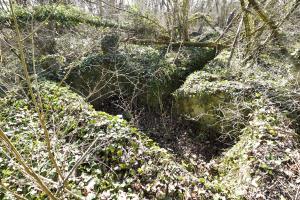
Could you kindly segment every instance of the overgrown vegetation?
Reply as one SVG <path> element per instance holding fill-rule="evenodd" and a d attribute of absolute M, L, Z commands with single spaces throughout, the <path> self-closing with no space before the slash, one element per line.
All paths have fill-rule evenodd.
<path fill-rule="evenodd" d="M 45 23 L 53 23 L 53 25 L 60 27 L 73 27 L 82 23 L 97 27 L 108 27 L 112 28 L 117 27 L 123 28 L 119 25 L 89 14 L 83 12 L 77 8 L 73 6 L 63 5 L 44 5 L 42 6 L 38 6 L 31 8 L 33 9 L 21 7 L 18 6 L 14 8 L 16 17 L 21 26 L 26 26 L 27 23 L 33 20 Z M 1 11 L 0 20 L 1 25 L 5 25 L 10 23 L 13 20 L 11 15 L 9 12 L 5 12 Z"/>
<path fill-rule="evenodd" d="M 35 90 L 40 90 L 41 99 L 44 103 L 44 109 L 47 114 L 46 118 L 49 123 L 47 127 L 51 136 L 52 143 L 55 150 L 59 165 L 65 174 L 77 174 L 66 182 L 64 194 L 56 193 L 60 198 L 64 197 L 72 199 L 78 197 L 97 198 L 119 198 L 123 197 L 132 198 L 163 198 L 167 197 L 176 198 L 181 198 L 193 195 L 201 195 L 201 183 L 183 167 L 173 161 L 173 156 L 165 150 L 160 148 L 151 140 L 134 128 L 129 126 L 120 116 L 112 116 L 105 113 L 96 111 L 80 97 L 64 87 L 58 87 L 55 83 L 47 82 L 40 82 Z M 58 182 L 57 174 L 51 168 L 43 143 L 37 116 L 29 99 L 25 97 L 18 91 L 13 91 L 1 100 L 1 126 L 18 150 L 32 167 L 45 181 L 51 190 L 58 192 L 61 188 L 62 183 Z M 23 171 L 7 150 L 1 151 L 1 182 L 11 190 L 24 194 L 25 198 L 45 198 L 44 194 L 40 193 L 39 188 L 35 187 L 19 170 Z M 80 166 L 72 173 L 72 168 L 89 148 L 91 144 L 94 144 L 88 154 L 82 161 Z M 12 194 L 2 195 L 1 199 L 10 199 Z"/>
<path fill-rule="evenodd" d="M 300 154 L 299 137 L 300 129 L 299 46 L 300 42 L 299 27 L 299 0 L 281 1 L 240 0 L 236 1 L 210 0 L 125 1 L 121 0 L 87 1 L 58 1 L 0 0 L 0 199 L 252 199 L 300 199 Z"/>

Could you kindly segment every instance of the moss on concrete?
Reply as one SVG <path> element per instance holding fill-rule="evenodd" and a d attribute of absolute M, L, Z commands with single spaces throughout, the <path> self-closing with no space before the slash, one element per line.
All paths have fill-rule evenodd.
<path fill-rule="evenodd" d="M 181 87 L 173 93 L 176 103 L 176 111 L 180 114 L 184 115 L 188 118 L 198 122 L 199 126 L 199 135 L 204 138 L 211 137 L 211 132 L 218 133 L 213 136 L 237 137 L 241 128 L 247 124 L 249 117 L 253 109 L 252 101 L 263 96 L 272 99 L 272 101 L 283 109 L 283 107 L 290 110 L 290 114 L 294 113 L 295 107 L 291 108 L 287 108 L 289 106 L 282 106 L 282 102 L 288 101 L 292 101 L 293 98 L 297 99 L 293 90 L 295 90 L 295 76 L 293 76 L 293 66 L 288 57 L 276 54 L 276 50 L 263 54 L 258 57 L 255 64 L 251 65 L 240 65 L 241 61 L 233 57 L 231 67 L 226 67 L 229 57 L 229 52 L 224 51 L 220 54 L 203 69 L 203 71 L 198 71 L 190 75 Z"/>
<path fill-rule="evenodd" d="M 206 48 L 184 48 L 179 51 L 174 51 L 166 53 L 164 49 L 134 45 L 125 45 L 112 52 L 102 52 L 91 54 L 82 59 L 81 63 L 71 69 L 65 65 L 64 74 L 71 71 L 66 81 L 77 92 L 85 96 L 89 96 L 89 100 L 97 107 L 103 103 L 103 99 L 111 96 L 134 97 L 136 96 L 139 102 L 154 109 L 162 108 L 164 103 L 169 101 L 172 92 L 178 88 L 189 74 L 197 69 L 201 69 L 205 63 L 214 57 L 214 50 Z"/>
<path fill-rule="evenodd" d="M 253 114 L 252 119 L 246 127 L 242 130 L 238 142 L 231 148 L 220 158 L 216 162 L 215 169 L 218 175 L 212 179 L 212 186 L 220 192 L 225 194 L 232 199 L 255 199 L 265 197 L 272 199 L 282 199 L 289 198 L 289 194 L 296 190 L 297 185 L 296 180 L 296 171 L 290 171 L 289 166 L 298 163 L 297 159 L 299 156 L 299 146 L 297 142 L 298 137 L 294 130 L 288 128 L 289 120 L 284 116 L 275 108 L 271 105 L 267 106 L 269 102 L 259 98 L 255 103 L 258 109 Z M 295 187 L 284 188 L 291 184 L 295 184 Z"/>

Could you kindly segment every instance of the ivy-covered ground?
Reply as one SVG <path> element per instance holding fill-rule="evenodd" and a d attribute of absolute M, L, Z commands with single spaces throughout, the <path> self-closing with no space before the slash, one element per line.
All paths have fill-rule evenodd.
<path fill-rule="evenodd" d="M 1 93 L 0 106 L 0 127 L 11 140 L 26 161 L 57 197 L 68 199 L 246 199 L 300 199 L 300 152 L 299 143 L 300 121 L 299 60 L 299 35 L 285 35 L 288 48 L 285 52 L 274 44 L 269 46 L 246 65 L 234 55 L 228 68 L 230 52 L 224 50 L 215 59 L 215 49 L 186 47 L 169 49 L 161 46 L 143 46 L 128 44 L 119 44 L 119 37 L 106 27 L 113 28 L 116 24 L 88 15 L 68 6 L 43 6 L 32 9 L 16 8 L 16 15 L 24 32 L 28 31 L 24 25 L 33 19 L 39 22 L 45 22 L 45 28 L 55 28 L 56 32 L 53 36 L 45 29 L 37 32 L 35 67 L 31 59 L 32 53 L 27 49 L 29 70 L 32 74 L 34 66 L 39 73 L 38 83 L 34 82 L 34 93 L 40 95 L 55 156 L 65 177 L 87 149 L 92 148 L 83 161 L 70 176 L 62 193 L 61 183 L 49 160 L 43 133 L 34 107 L 28 96 L 26 85 L 14 85 L 15 79 L 7 80 L 13 86 L 6 88 Z M 46 195 L 37 187 L 30 178 L 22 173 L 22 167 L 2 144 L 0 150 L 0 199 L 17 199 L 16 193 L 28 199 L 47 199 Z M 11 52 L 4 52 L 4 58 L 11 70 L 1 73 L 1 77 L 13 77 L 21 67 Z M 131 108 L 122 107 L 122 115 L 114 116 L 95 110 L 88 100 L 99 110 L 110 111 L 113 104 L 128 101 Z M 11 16 L 4 12 L 0 12 L 0 26 L 8 29 Z M 133 121 L 132 118 L 138 119 L 134 126 L 123 118 Z M 127 117 L 123 111 L 137 111 L 141 113 L 129 113 Z M 120 97 L 119 101 L 113 102 L 113 97 Z M 131 30 L 126 26 L 120 26 L 124 29 Z M 104 104 L 105 100 L 111 104 Z"/>
<path fill-rule="evenodd" d="M 278 50 L 274 48 L 267 53 L 259 55 L 253 65 L 241 65 L 241 60 L 234 58 L 231 67 L 226 67 L 229 59 L 229 52 L 224 51 L 202 70 L 191 74 L 183 85 L 173 94 L 175 98 L 177 111 L 198 124 L 198 137 L 200 141 L 213 138 L 224 141 L 235 141 L 232 146 L 223 152 L 221 156 L 208 162 L 210 173 L 207 184 L 230 199 L 297 199 L 300 185 L 299 172 L 299 121 L 300 95 L 295 67 L 288 54 L 279 54 Z"/>
<path fill-rule="evenodd" d="M 177 89 L 184 81 L 187 76 L 194 71 L 202 68 L 209 61 L 215 57 L 215 50 L 212 48 L 198 48 L 184 47 L 179 50 L 169 50 L 165 47 L 151 47 L 127 44 L 118 46 L 112 51 L 107 51 L 103 46 L 102 41 L 98 41 L 102 48 L 87 54 L 75 62 L 66 56 L 67 53 L 61 48 L 57 48 L 58 53 L 41 56 L 38 62 L 38 69 L 41 75 L 51 80 L 58 81 L 64 81 L 71 86 L 73 90 L 87 98 L 97 109 L 101 109 L 101 103 L 111 99 L 109 97 L 121 97 L 136 96 L 140 103 L 153 108 L 158 108 L 169 98 L 171 93 Z M 109 47 L 113 42 L 118 42 L 113 40 L 107 42 Z M 111 35 L 107 34 L 103 40 Z"/>
<path fill-rule="evenodd" d="M 56 157 L 64 175 L 68 173 L 77 161 L 96 139 L 96 143 L 92 150 L 71 176 L 66 186 L 66 193 L 55 194 L 69 199 L 77 198 L 86 199 L 118 199 L 122 198 L 133 199 L 291 199 L 296 197 L 299 186 L 299 161 L 300 155 L 297 130 L 299 120 L 297 114 L 299 95 L 291 70 L 293 66 L 281 68 L 280 62 L 263 57 L 258 66 L 260 73 L 242 74 L 233 68 L 227 69 L 223 66 L 227 54 L 225 51 L 203 69 L 204 71 L 193 73 L 182 87 L 174 93 L 179 104 L 184 99 L 193 98 L 192 103 L 200 101 L 204 107 L 207 103 L 209 109 L 184 109 L 185 103 L 178 111 L 182 110 L 187 114 L 212 112 L 213 125 L 226 116 L 226 128 L 222 129 L 217 126 L 210 126 L 211 119 L 203 125 L 202 120 L 198 128 L 198 134 L 203 135 L 196 139 L 199 145 L 207 139 L 204 134 L 215 133 L 214 137 L 208 137 L 211 141 L 217 137 L 234 140 L 234 144 L 220 155 L 207 162 L 198 162 L 193 159 L 180 160 L 167 150 L 160 147 L 146 135 L 130 125 L 121 116 L 113 116 L 96 110 L 81 97 L 73 92 L 67 87 L 60 86 L 56 83 L 43 80 L 34 85 L 34 90 L 40 92 L 46 114 L 47 124 Z M 24 158 L 45 181 L 54 193 L 60 189 L 60 182 L 48 159 L 42 131 L 38 121 L 38 117 L 24 90 L 11 90 L 1 101 L 1 127 L 12 141 Z M 47 196 L 32 184 L 32 180 L 21 173 L 22 169 L 8 152 L 2 147 L 1 152 L 1 183 L 11 190 L 30 199 L 43 199 Z M 233 120 L 227 115 L 221 115 L 214 109 L 216 105 L 225 110 L 236 113 L 242 110 L 240 118 Z M 207 97 L 216 93 L 223 94 L 217 105 L 213 101 L 203 101 L 203 94 Z M 1 199 L 14 199 L 10 192 L 1 190 Z M 267 64 L 277 69 L 272 75 Z M 266 70 L 260 66 L 263 62 L 267 63 Z M 189 120 L 200 120 L 201 116 L 197 119 L 190 115 Z M 207 130 L 207 125 L 211 128 L 218 131 Z M 225 132 L 231 127 L 234 132 Z M 237 127 L 237 119 L 242 125 Z M 293 105 L 286 103 L 293 101 Z"/>
<path fill-rule="evenodd" d="M 47 114 L 47 127 L 51 135 L 51 142 L 60 167 L 65 175 L 73 166 L 95 139 L 99 139 L 87 157 L 70 178 L 67 185 L 69 192 L 58 195 L 70 199 L 79 197 L 89 199 L 118 199 L 122 198 L 137 199 L 163 199 L 167 198 L 180 199 L 187 199 L 193 197 L 202 198 L 208 198 L 211 194 L 205 190 L 202 182 L 195 176 L 178 163 L 174 162 L 173 156 L 135 128 L 131 127 L 119 116 L 112 116 L 105 113 L 96 111 L 79 96 L 65 87 L 59 87 L 54 83 L 46 81 L 41 83 L 34 89 L 40 91 L 42 100 L 44 104 L 44 110 Z M 1 100 L 1 127 L 25 159 L 41 177 L 45 177 L 45 181 L 55 193 L 60 186 L 57 180 L 57 174 L 53 170 L 47 155 L 42 131 L 38 123 L 38 117 L 34 110 L 33 106 L 21 91 L 13 91 Z M 38 188 L 34 187 L 30 179 L 22 175 L 21 168 L 14 159 L 4 148 L 1 152 L 1 182 L 10 189 L 30 199 L 43 199 L 47 197 Z M 13 199 L 12 193 L 1 191 L 1 199 Z M 52 178 L 56 183 L 52 181 L 46 178 Z"/>
<path fill-rule="evenodd" d="M 39 22 L 43 22 L 52 23 L 58 26 L 63 27 L 73 27 L 81 23 L 82 23 L 97 27 L 113 27 L 120 26 L 120 28 L 126 29 L 126 26 L 105 20 L 103 20 L 100 18 L 83 12 L 79 9 L 73 6 L 63 5 L 45 5 L 41 6 L 36 6 L 32 8 L 26 8 L 19 6 L 15 6 L 14 14 L 22 27 L 27 26 L 28 21 L 34 20 Z M 13 18 L 11 13 L 2 10 L 0 13 L 0 25 L 4 27 L 9 25 Z"/>

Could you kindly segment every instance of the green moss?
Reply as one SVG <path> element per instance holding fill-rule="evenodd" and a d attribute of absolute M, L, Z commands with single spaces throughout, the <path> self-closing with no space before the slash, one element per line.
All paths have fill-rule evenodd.
<path fill-rule="evenodd" d="M 176 104 L 175 108 L 177 113 L 182 114 L 198 122 L 200 138 L 205 139 L 210 138 L 214 138 L 228 131 L 232 131 L 232 121 L 236 121 L 236 128 L 241 128 L 243 127 L 242 123 L 238 124 L 237 120 L 242 120 L 248 113 L 249 108 L 247 109 L 243 108 L 237 112 L 238 106 L 235 104 L 238 98 L 242 98 L 245 100 L 251 100 L 251 95 L 244 97 L 239 96 L 246 93 L 252 89 L 248 86 L 239 82 L 225 79 L 222 75 L 218 76 L 218 74 L 213 74 L 203 71 L 199 71 L 190 75 L 182 86 L 177 90 L 173 94 Z M 231 135 L 233 138 L 238 133 L 238 129 L 233 131 Z M 209 133 L 209 135 L 204 135 L 201 133 Z M 246 102 L 242 102 L 245 104 L 250 104 Z"/>

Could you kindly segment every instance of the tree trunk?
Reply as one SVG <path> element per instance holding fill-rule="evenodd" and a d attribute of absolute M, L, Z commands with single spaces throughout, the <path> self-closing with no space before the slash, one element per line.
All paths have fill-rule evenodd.
<path fill-rule="evenodd" d="M 270 18 L 269 17 L 259 5 L 256 1 L 257 0 L 248 0 L 249 2 L 249 3 L 258 14 L 259 16 L 262 20 L 264 22 L 268 25 L 273 32 L 275 36 L 278 36 L 278 32 L 277 27 L 275 22 Z"/>
<path fill-rule="evenodd" d="M 251 39 L 251 30 L 249 14 L 247 8 L 247 7 L 244 0 L 240 0 L 241 7 L 243 12 L 243 22 L 244 24 L 246 37 L 248 45 L 247 45 L 246 49 L 246 53 L 248 52 L 250 47 L 249 47 Z"/>
<path fill-rule="evenodd" d="M 190 4 L 189 0 L 183 0 L 182 11 L 182 21 L 181 19 L 182 27 L 182 38 L 184 42 L 189 41 L 189 36 L 188 32 L 189 30 L 189 21 L 188 23 L 189 15 Z"/>
<path fill-rule="evenodd" d="M 99 1 L 98 4 L 98 14 L 101 18 L 102 17 L 104 16 L 104 12 L 103 5 L 102 1 Z"/>

